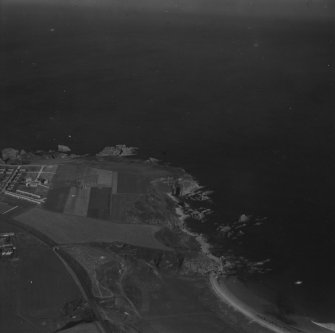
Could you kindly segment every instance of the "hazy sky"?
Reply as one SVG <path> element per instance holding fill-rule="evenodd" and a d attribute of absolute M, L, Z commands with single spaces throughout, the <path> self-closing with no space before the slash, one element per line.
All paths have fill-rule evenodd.
<path fill-rule="evenodd" d="M 100 7 L 109 6 L 121 9 L 125 8 L 130 9 L 140 8 L 154 11 L 160 10 L 169 11 L 176 11 L 202 13 L 214 13 L 218 14 L 222 13 L 238 15 L 251 15 L 270 16 L 275 15 L 305 17 L 326 17 L 335 16 L 335 0 L 2 0 L 2 4 L 12 4 L 17 3 L 32 4 L 36 3 L 57 5 L 64 4 L 71 6 L 89 6 Z"/>

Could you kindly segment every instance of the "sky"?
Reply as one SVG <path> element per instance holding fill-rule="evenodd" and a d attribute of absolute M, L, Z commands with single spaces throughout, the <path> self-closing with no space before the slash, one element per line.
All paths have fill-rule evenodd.
<path fill-rule="evenodd" d="M 139 9 L 153 11 L 177 11 L 195 13 L 220 14 L 242 15 L 253 16 L 288 16 L 305 17 L 318 18 L 335 16 L 335 0 L 139 0 L 45 0 L 1 0 L 2 5 L 11 4 L 36 4 L 63 5 L 83 7 L 85 6 L 102 7 L 114 7 L 117 9 Z"/>

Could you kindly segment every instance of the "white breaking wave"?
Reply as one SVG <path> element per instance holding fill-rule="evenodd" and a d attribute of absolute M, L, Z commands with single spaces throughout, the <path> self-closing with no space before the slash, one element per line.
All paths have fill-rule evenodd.
<path fill-rule="evenodd" d="M 325 328 L 331 331 L 335 332 L 335 323 L 319 323 L 314 321 L 310 321 L 314 324 L 319 326 L 323 328 Z"/>

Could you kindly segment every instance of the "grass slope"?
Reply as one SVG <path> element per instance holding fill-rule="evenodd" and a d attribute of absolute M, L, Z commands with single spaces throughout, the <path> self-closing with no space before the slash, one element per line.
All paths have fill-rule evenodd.
<path fill-rule="evenodd" d="M 94 242 L 107 242 L 118 241 L 134 245 L 146 247 L 150 248 L 167 249 L 166 247 L 155 239 L 154 235 L 160 228 L 156 226 L 123 224 L 116 224 L 109 221 L 57 213 L 38 208 L 35 208 L 15 217 L 16 220 L 29 226 L 34 228 L 59 244 L 83 243 Z"/>

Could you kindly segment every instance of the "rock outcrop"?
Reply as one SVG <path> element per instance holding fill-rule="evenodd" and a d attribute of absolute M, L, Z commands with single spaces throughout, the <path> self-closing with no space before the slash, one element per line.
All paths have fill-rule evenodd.
<path fill-rule="evenodd" d="M 71 152 L 71 148 L 67 147 L 69 146 L 63 145 L 58 145 L 58 152 L 67 153 Z"/>
<path fill-rule="evenodd" d="M 98 157 L 117 156 L 123 157 L 126 156 L 131 156 L 136 155 L 138 148 L 134 147 L 127 147 L 127 146 L 123 144 L 119 144 L 119 145 L 105 147 L 102 151 L 95 155 Z"/>
<path fill-rule="evenodd" d="M 2 158 L 5 162 L 14 161 L 18 159 L 19 155 L 19 151 L 13 148 L 3 148 L 1 152 Z"/>

